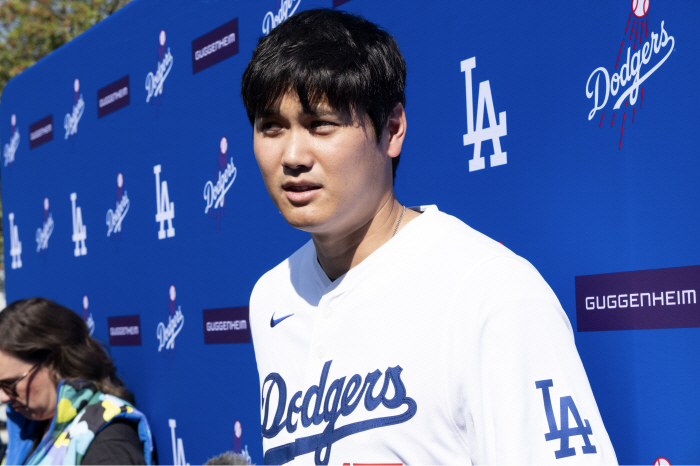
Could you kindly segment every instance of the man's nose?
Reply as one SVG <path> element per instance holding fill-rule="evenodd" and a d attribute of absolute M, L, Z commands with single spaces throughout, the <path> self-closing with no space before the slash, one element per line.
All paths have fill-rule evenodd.
<path fill-rule="evenodd" d="M 308 140 L 308 135 L 304 134 L 304 131 L 299 129 L 292 129 L 286 141 L 283 150 L 282 163 L 284 166 L 294 170 L 307 169 L 313 165 L 313 153 L 311 149 L 311 141 Z"/>

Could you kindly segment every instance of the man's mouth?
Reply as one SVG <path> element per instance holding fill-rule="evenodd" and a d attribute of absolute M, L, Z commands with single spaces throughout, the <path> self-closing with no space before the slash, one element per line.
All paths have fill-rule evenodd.
<path fill-rule="evenodd" d="M 289 201 L 293 203 L 306 203 L 311 201 L 315 195 L 319 192 L 322 187 L 320 184 L 309 182 L 287 182 L 282 187 L 286 194 Z"/>

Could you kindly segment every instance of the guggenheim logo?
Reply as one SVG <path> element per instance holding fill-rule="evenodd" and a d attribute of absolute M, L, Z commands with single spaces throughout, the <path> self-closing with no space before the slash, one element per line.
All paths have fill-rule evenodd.
<path fill-rule="evenodd" d="M 692 266 L 580 276 L 575 277 L 577 322 L 578 332 L 589 331 L 682 328 L 700 327 L 700 306 L 697 301 L 700 290 L 700 265 Z"/>

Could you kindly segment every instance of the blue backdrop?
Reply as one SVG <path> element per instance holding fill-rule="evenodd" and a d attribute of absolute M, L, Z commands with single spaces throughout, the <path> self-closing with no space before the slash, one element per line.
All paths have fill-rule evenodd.
<path fill-rule="evenodd" d="M 620 463 L 651 464 L 661 456 L 677 464 L 700 463 L 697 421 L 700 415 L 699 329 L 656 323 L 654 315 L 672 307 L 639 308 L 653 323 L 640 327 L 634 317 L 617 330 L 579 332 L 577 321 L 587 309 L 577 306 L 575 277 L 628 271 L 668 268 L 700 264 L 700 193 L 698 58 L 700 40 L 694 31 L 700 4 L 692 0 L 658 1 L 525 2 L 399 1 L 277 0 L 238 2 L 223 0 L 136 0 L 9 82 L 1 98 L 0 129 L 8 302 L 41 294 L 80 312 L 94 327 L 94 336 L 109 345 L 120 372 L 152 424 L 162 463 L 199 463 L 225 450 L 239 451 L 262 463 L 257 372 L 244 307 L 256 280 L 306 241 L 308 236 L 289 227 L 269 200 L 253 156 L 251 130 L 239 94 L 241 76 L 259 37 L 290 14 L 314 7 L 340 7 L 379 23 L 395 35 L 408 64 L 407 107 L 409 129 L 395 186 L 400 202 L 410 205 L 435 204 L 531 261 L 554 289 L 575 328 L 576 342 Z M 592 315 L 604 328 L 612 309 Z M 223 343 L 205 344 L 216 331 Z M 686 312 L 700 314 L 694 301 Z M 238 308 L 206 314 L 204 310 Z"/>

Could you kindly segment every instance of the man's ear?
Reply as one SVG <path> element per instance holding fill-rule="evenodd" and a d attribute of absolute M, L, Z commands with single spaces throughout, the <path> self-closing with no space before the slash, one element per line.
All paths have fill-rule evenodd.
<path fill-rule="evenodd" d="M 397 103 L 390 114 L 384 129 L 385 133 L 384 137 L 388 137 L 387 143 L 387 155 L 392 158 L 399 156 L 401 152 L 406 133 L 407 123 L 405 111 L 403 106 L 401 103 Z"/>

